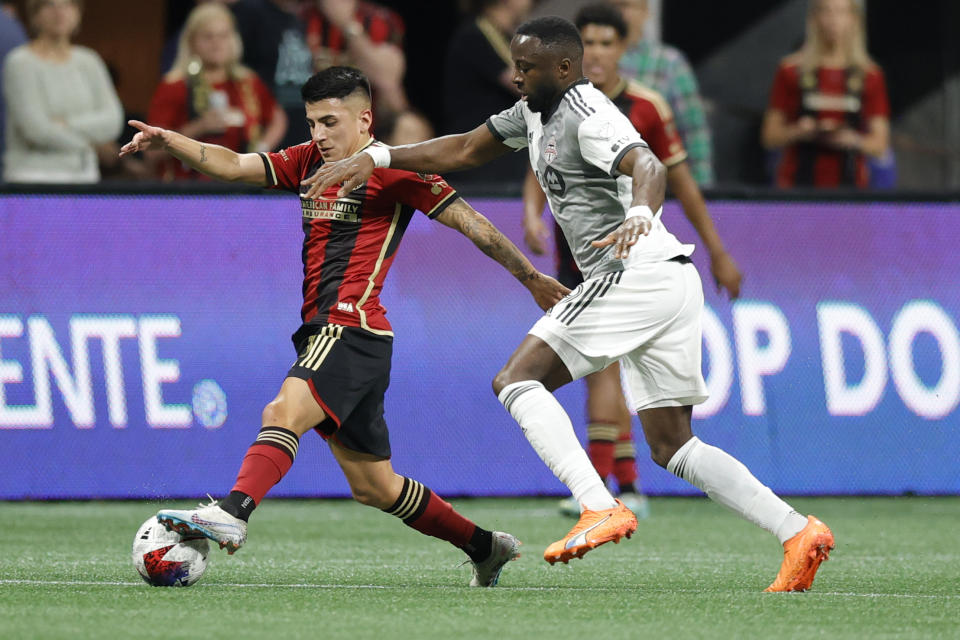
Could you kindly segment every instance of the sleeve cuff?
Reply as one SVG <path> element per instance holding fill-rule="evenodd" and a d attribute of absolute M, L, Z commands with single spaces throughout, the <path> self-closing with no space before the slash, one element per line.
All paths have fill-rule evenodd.
<path fill-rule="evenodd" d="M 495 127 L 492 121 L 492 117 L 486 120 L 486 125 L 488 129 L 491 133 L 499 142 L 503 143 L 505 140 L 505 136 L 501 135 L 499 131 Z"/>
<path fill-rule="evenodd" d="M 444 210 L 459 198 L 457 191 L 451 191 L 447 196 L 436 205 L 427 213 L 427 217 L 432 220 L 439 216 Z"/>
<path fill-rule="evenodd" d="M 258 154 L 261 158 L 264 164 L 265 172 L 265 178 L 269 187 L 274 187 L 278 185 L 278 183 L 275 171 L 271 162 L 265 152 L 258 152 Z"/>
<path fill-rule="evenodd" d="M 647 144 L 640 142 L 633 142 L 624 147 L 617 155 L 611 165 L 609 173 L 610 176 L 616 178 L 618 175 L 618 167 L 624 156 L 631 150 L 638 147 L 642 147 L 649 148 Z"/>

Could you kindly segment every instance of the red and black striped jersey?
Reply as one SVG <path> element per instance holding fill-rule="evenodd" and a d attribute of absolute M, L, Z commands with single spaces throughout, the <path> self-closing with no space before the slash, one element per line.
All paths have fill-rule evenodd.
<path fill-rule="evenodd" d="M 610 99 L 628 118 L 649 145 L 651 150 L 667 168 L 684 161 L 687 155 L 674 123 L 673 114 L 666 99 L 659 93 L 636 82 L 623 80 Z"/>
<path fill-rule="evenodd" d="M 420 174 L 392 169 L 376 169 L 369 180 L 342 198 L 337 198 L 338 185 L 332 186 L 317 199 L 301 199 L 304 240 L 302 255 L 304 270 L 302 320 L 308 324 L 337 324 L 362 328 L 376 334 L 393 335 L 379 295 L 402 236 L 417 209 L 433 219 L 458 198 L 457 194 L 440 176 Z M 314 143 L 308 142 L 273 153 L 261 153 L 265 166 L 268 186 L 298 193 L 308 190 L 299 183 L 323 165 L 322 156 Z"/>

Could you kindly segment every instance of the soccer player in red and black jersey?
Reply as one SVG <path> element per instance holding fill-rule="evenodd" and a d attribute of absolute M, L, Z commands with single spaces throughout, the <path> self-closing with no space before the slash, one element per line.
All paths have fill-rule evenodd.
<path fill-rule="evenodd" d="M 718 286 L 726 289 L 732 299 L 738 297 L 742 276 L 735 262 L 726 250 L 707 210 L 705 202 L 686 161 L 687 155 L 676 129 L 669 103 L 658 93 L 637 82 L 624 79 L 618 73 L 618 63 L 627 49 L 628 26 L 619 10 L 614 5 L 599 3 L 584 7 L 578 12 L 575 22 L 584 45 L 584 75 L 625 114 L 667 170 L 667 185 L 680 202 L 686 216 L 696 230 L 711 256 L 711 271 Z M 621 501 L 640 518 L 649 515 L 649 506 L 638 485 L 631 415 L 623 397 L 619 363 L 585 377 L 587 389 L 587 428 L 588 452 L 592 463 L 602 478 L 613 476 L 619 487 Z M 549 234 L 542 218 L 546 197 L 532 171 L 528 171 L 524 187 L 524 226 L 526 243 L 533 253 L 540 255 L 546 252 L 546 240 Z M 560 227 L 555 222 L 553 232 L 557 253 L 558 280 L 566 286 L 574 289 L 583 279 Z M 572 498 L 561 501 L 561 512 L 578 518 L 580 507 Z"/>
<path fill-rule="evenodd" d="M 157 519 L 170 529 L 208 536 L 232 553 L 245 542 L 247 519 L 268 491 L 291 468 L 301 436 L 314 428 L 326 439 L 358 502 L 382 509 L 420 532 L 445 540 L 464 550 L 474 565 L 473 586 L 494 586 L 505 563 L 519 555 L 519 542 L 509 534 L 481 529 L 420 483 L 394 473 L 383 406 L 391 365 L 392 330 L 378 297 L 403 233 L 416 209 L 464 234 L 523 283 L 544 310 L 551 307 L 570 291 L 553 279 L 538 272 L 511 242 L 460 197 L 441 177 L 390 169 L 379 170 L 357 188 L 339 198 L 336 185 L 312 199 L 304 196 L 299 183 L 324 163 L 343 159 L 377 143 L 371 136 L 370 84 L 360 71 L 346 67 L 331 67 L 313 76 L 301 89 L 312 140 L 276 153 L 237 153 L 136 121 L 130 121 L 139 131 L 121 154 L 160 148 L 201 172 L 218 179 L 278 188 L 300 193 L 305 238 L 303 248 L 304 271 L 302 325 L 293 337 L 298 356 L 276 396 L 263 410 L 261 431 L 245 456 L 234 487 L 224 500 L 192 510 L 161 510 Z"/>

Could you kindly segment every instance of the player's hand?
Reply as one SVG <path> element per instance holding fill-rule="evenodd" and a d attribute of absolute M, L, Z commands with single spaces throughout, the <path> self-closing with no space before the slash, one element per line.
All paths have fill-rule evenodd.
<path fill-rule="evenodd" d="M 614 257 L 620 259 L 628 257 L 631 247 L 639 241 L 640 237 L 648 235 L 652 227 L 651 221 L 641 216 L 630 216 L 619 227 L 605 237 L 590 244 L 594 247 L 601 248 L 614 245 Z"/>
<path fill-rule="evenodd" d="M 730 255 L 726 251 L 721 251 L 711 255 L 711 264 L 710 269 L 718 290 L 726 289 L 731 300 L 738 298 L 740 293 L 740 287 L 742 279 L 742 275 L 736 263 Z"/>
<path fill-rule="evenodd" d="M 545 274 L 538 272 L 536 276 L 528 280 L 524 283 L 533 296 L 538 305 L 545 311 L 550 309 L 571 292 L 571 290 L 560 283 L 555 279 Z"/>
<path fill-rule="evenodd" d="M 318 198 L 326 189 L 335 184 L 342 184 L 337 193 L 338 198 L 346 195 L 369 179 L 374 169 L 374 161 L 368 153 L 358 153 L 353 156 L 336 162 L 323 164 L 315 173 L 302 181 L 301 185 L 311 187 L 300 197 L 306 199 Z"/>
<path fill-rule="evenodd" d="M 164 136 L 166 130 L 161 128 L 152 126 L 137 120 L 129 120 L 127 124 L 139 130 L 130 142 L 121 147 L 119 154 L 120 157 L 142 151 L 153 149 L 162 149 L 166 147 L 167 143 Z"/>
<path fill-rule="evenodd" d="M 541 218 L 529 218 L 525 217 L 523 225 L 524 227 L 524 242 L 533 254 L 538 255 L 544 255 L 547 250 L 547 245 L 550 235 L 546 225 Z"/>

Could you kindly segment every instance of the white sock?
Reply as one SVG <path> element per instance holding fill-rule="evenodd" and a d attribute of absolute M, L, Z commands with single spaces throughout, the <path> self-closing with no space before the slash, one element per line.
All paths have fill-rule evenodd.
<path fill-rule="evenodd" d="M 807 523 L 807 519 L 778 497 L 767 487 L 757 480 L 743 464 L 722 450 L 704 443 L 694 436 L 680 448 L 668 462 L 667 470 L 704 491 L 710 498 L 773 534 L 783 543 L 801 530 Z"/>
<path fill-rule="evenodd" d="M 567 486 L 576 500 L 586 509 L 601 510 L 615 507 L 616 503 L 597 473 L 574 433 L 570 419 L 555 397 L 538 381 L 529 380 L 510 384 L 503 388 L 498 398 L 519 424 L 529 442 L 540 457 L 562 483 Z"/>

